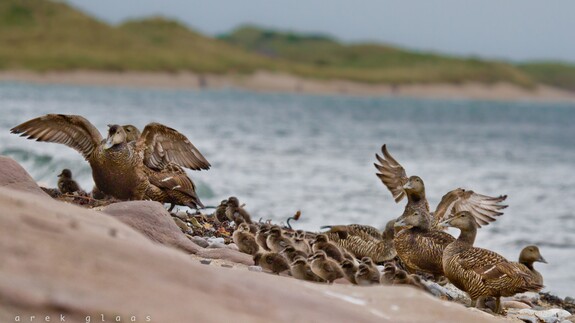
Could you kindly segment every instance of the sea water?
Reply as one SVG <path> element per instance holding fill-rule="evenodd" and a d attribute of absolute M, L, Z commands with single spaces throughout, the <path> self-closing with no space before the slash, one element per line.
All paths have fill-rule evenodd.
<path fill-rule="evenodd" d="M 30 141 L 9 133 L 10 128 L 29 119 L 48 113 L 78 114 L 86 117 L 104 134 L 108 124 L 133 124 L 142 129 L 148 122 L 159 122 L 183 132 L 212 164 L 210 171 L 187 172 L 198 185 L 199 196 L 205 205 L 217 205 L 224 197 L 237 196 L 254 218 L 283 222 L 298 210 L 302 212 L 301 220 L 292 223 L 297 229 L 318 230 L 321 225 L 356 223 L 368 224 L 382 228 L 386 222 L 402 213 L 405 201 L 396 204 L 388 191 L 375 175 L 375 155 L 385 143 L 391 153 L 405 168 L 408 175 L 419 175 L 425 181 L 428 200 L 433 210 L 445 192 L 460 187 L 493 196 L 508 194 L 506 214 L 479 231 L 476 246 L 491 249 L 515 261 L 521 249 L 528 244 L 537 244 L 549 264 L 536 263 L 536 268 L 544 275 L 546 289 L 561 296 L 575 295 L 575 104 L 523 102 L 498 102 L 463 100 L 430 100 L 405 98 L 332 96 L 290 94 L 267 94 L 229 90 L 184 91 L 6 83 L 0 83 L 0 154 L 14 157 L 38 181 L 53 188 L 62 168 L 70 168 L 83 189 L 90 190 L 93 185 L 89 166 L 79 153 L 63 145 Z M 459 231 L 450 229 L 450 233 L 457 235 Z"/>

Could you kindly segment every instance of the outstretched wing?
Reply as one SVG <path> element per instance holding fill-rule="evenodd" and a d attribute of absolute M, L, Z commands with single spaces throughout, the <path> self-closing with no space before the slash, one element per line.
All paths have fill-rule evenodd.
<path fill-rule="evenodd" d="M 11 133 L 19 134 L 30 139 L 35 139 L 38 141 L 60 143 L 68 146 L 76 150 L 82 154 L 84 158 L 88 160 L 93 152 L 103 139 L 99 132 L 88 120 L 81 116 L 77 115 L 48 114 L 30 120 L 12 128 Z"/>
<path fill-rule="evenodd" d="M 496 217 L 503 214 L 502 210 L 508 206 L 501 204 L 507 197 L 505 194 L 498 197 L 492 197 L 476 193 L 470 190 L 459 188 L 449 192 L 443 196 L 441 201 L 437 207 L 434 216 L 434 225 L 454 214 L 461 211 L 468 211 L 471 213 L 479 227 L 482 225 L 486 225 L 490 222 L 496 221 Z"/>
<path fill-rule="evenodd" d="M 375 167 L 380 172 L 376 174 L 387 188 L 389 189 L 396 202 L 400 201 L 406 196 L 403 187 L 407 182 L 408 178 L 404 169 L 388 152 L 385 143 L 382 147 L 382 151 L 383 157 L 376 153 L 376 157 L 379 163 L 374 163 Z"/>
<path fill-rule="evenodd" d="M 138 141 L 138 149 L 144 150 L 144 163 L 150 168 L 157 169 L 161 169 L 170 163 L 174 163 L 193 170 L 209 169 L 211 165 L 194 145 L 182 134 L 174 129 L 168 127 L 158 123 L 150 123 L 144 129 Z"/>

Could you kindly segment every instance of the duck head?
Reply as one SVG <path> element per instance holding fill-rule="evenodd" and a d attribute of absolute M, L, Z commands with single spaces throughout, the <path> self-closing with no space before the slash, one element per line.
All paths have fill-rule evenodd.
<path fill-rule="evenodd" d="M 139 139 L 141 133 L 140 133 L 139 129 L 132 125 L 123 125 L 122 127 L 126 133 L 126 141 L 128 142 L 135 141 Z"/>
<path fill-rule="evenodd" d="M 68 169 L 63 169 L 61 173 L 62 174 L 57 175 L 57 177 L 66 178 L 72 178 L 72 174 L 70 170 Z"/>
<path fill-rule="evenodd" d="M 424 193 L 425 189 L 423 181 L 420 177 L 416 176 L 411 176 L 403 187 L 404 190 L 409 194 L 420 194 Z"/>
<path fill-rule="evenodd" d="M 534 245 L 531 245 L 524 248 L 523 249 L 520 254 L 519 258 L 519 262 L 522 263 L 529 263 L 538 262 L 547 263 L 547 261 L 541 255 L 538 247 Z"/>
<path fill-rule="evenodd" d="M 126 142 L 126 140 L 127 136 L 125 130 L 124 132 L 124 128 L 118 125 L 107 125 L 109 126 L 107 140 L 106 138 L 106 142 L 104 145 L 104 149 L 109 149 L 116 145 Z"/>
<path fill-rule="evenodd" d="M 425 217 L 418 211 L 416 210 L 407 215 L 406 216 L 395 221 L 394 227 L 424 227 L 428 224 Z"/>
<path fill-rule="evenodd" d="M 443 221 L 439 223 L 439 226 L 446 227 L 452 227 L 457 228 L 461 230 L 467 230 L 475 228 L 475 230 L 478 226 L 474 218 L 470 212 L 466 211 L 461 211 Z"/>

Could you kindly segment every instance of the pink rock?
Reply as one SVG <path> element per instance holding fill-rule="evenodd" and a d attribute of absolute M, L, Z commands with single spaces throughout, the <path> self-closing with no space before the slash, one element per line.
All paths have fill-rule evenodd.
<path fill-rule="evenodd" d="M 37 184 L 33 178 L 27 173 L 25 169 L 12 158 L 4 156 L 0 156 L 0 186 L 27 192 L 47 197 L 49 197 Z"/>

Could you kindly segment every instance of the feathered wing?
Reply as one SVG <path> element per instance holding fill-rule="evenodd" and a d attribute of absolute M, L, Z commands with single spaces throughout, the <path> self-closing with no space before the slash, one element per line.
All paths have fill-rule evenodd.
<path fill-rule="evenodd" d="M 36 139 L 37 141 L 59 143 L 66 145 L 80 152 L 87 161 L 103 139 L 100 133 L 88 120 L 81 116 L 77 115 L 48 114 L 43 116 L 32 119 L 12 128 L 10 133 L 18 134 L 29 139 Z"/>
<path fill-rule="evenodd" d="M 441 201 L 434 212 L 434 226 L 451 215 L 461 211 L 469 211 L 474 218 L 478 226 L 486 225 L 496 220 L 497 217 L 503 214 L 502 210 L 508 206 L 501 204 L 507 197 L 505 194 L 497 197 L 492 197 L 476 193 L 470 190 L 458 188 L 449 192 L 443 196 Z"/>
<path fill-rule="evenodd" d="M 156 169 L 161 169 L 171 162 L 193 170 L 209 169 L 211 165 L 194 145 L 182 134 L 174 129 L 168 127 L 158 123 L 150 123 L 144 129 L 137 143 L 138 149 L 144 152 L 144 162 L 149 168 Z"/>
<path fill-rule="evenodd" d="M 163 189 L 177 191 L 182 193 L 192 199 L 197 206 L 204 207 L 196 193 L 195 185 L 182 168 L 175 164 L 169 164 L 159 172 L 150 172 L 148 177 L 151 184 Z"/>
<path fill-rule="evenodd" d="M 379 240 L 383 240 L 382 235 L 380 231 L 374 227 L 368 225 L 354 224 L 349 224 L 351 225 L 346 225 L 322 226 L 321 229 L 329 229 L 328 233 L 337 233 L 341 239 L 345 239 L 345 237 L 352 235 L 360 236 L 364 239 L 368 239 L 368 237 L 373 238 Z M 343 235 L 338 233 L 345 233 Z"/>
<path fill-rule="evenodd" d="M 376 174 L 387 188 L 389 189 L 396 202 L 401 201 L 405 197 L 405 193 L 403 186 L 407 183 L 408 179 L 405 170 L 388 152 L 385 143 L 382 147 L 382 157 L 378 154 L 376 154 L 376 158 L 379 163 L 374 163 L 374 165 L 379 172 Z"/>

